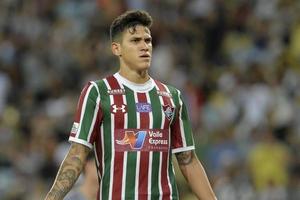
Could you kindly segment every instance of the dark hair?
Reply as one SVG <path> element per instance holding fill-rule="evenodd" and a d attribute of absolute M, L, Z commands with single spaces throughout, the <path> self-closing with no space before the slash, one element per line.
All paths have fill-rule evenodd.
<path fill-rule="evenodd" d="M 121 33 L 126 29 L 131 28 L 129 27 L 134 27 L 137 25 L 142 25 L 147 27 L 150 28 L 152 24 L 152 18 L 149 14 L 148 12 L 140 10 L 135 10 L 131 11 L 128 11 L 122 14 L 115 19 L 112 23 L 110 27 L 110 37 L 111 41 L 114 41 L 115 37 Z"/>

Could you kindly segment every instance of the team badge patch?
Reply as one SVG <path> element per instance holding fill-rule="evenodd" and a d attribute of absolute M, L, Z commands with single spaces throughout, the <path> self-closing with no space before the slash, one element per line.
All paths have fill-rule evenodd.
<path fill-rule="evenodd" d="M 136 103 L 136 111 L 142 113 L 148 113 L 152 111 L 152 109 L 151 104 L 147 103 Z"/>
<path fill-rule="evenodd" d="M 123 104 L 119 105 L 115 104 L 112 104 L 110 108 L 111 113 L 115 113 L 113 114 L 120 113 L 127 113 L 127 105 Z"/>
<path fill-rule="evenodd" d="M 109 90 L 106 92 L 110 95 L 124 95 L 125 93 L 125 89 L 111 89 L 113 90 Z"/>
<path fill-rule="evenodd" d="M 174 114 L 174 109 L 175 111 L 174 107 L 173 107 L 169 105 L 164 105 L 162 106 L 163 108 L 164 113 L 169 121 L 170 120 L 173 118 Z"/>

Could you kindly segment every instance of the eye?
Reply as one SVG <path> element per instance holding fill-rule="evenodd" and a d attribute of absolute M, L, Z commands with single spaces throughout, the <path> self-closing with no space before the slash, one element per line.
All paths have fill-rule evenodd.
<path fill-rule="evenodd" d="M 149 44 L 150 43 L 152 42 L 152 38 L 147 38 L 146 37 L 145 42 Z"/>
<path fill-rule="evenodd" d="M 141 40 L 137 38 L 135 38 L 131 40 L 132 42 L 137 43 Z"/>

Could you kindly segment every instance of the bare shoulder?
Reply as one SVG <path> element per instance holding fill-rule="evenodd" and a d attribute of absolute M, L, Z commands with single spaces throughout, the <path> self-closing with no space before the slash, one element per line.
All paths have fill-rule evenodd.
<path fill-rule="evenodd" d="M 190 150 L 191 151 L 186 151 L 180 152 L 175 154 L 179 165 L 186 165 L 190 164 L 193 160 L 195 156 L 194 153 L 194 151 Z"/>

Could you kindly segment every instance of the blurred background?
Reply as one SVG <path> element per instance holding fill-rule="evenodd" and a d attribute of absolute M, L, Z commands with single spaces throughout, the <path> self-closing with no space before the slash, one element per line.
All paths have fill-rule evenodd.
<path fill-rule="evenodd" d="M 68 139 L 78 98 L 82 88 L 88 81 L 102 78 L 118 69 L 117 59 L 110 52 L 109 25 L 116 16 L 128 9 L 145 9 L 154 17 L 152 31 L 154 50 L 151 71 L 152 77 L 171 84 L 182 90 L 191 118 L 198 155 L 206 169 L 218 198 L 224 200 L 293 200 L 300 199 L 300 14 L 300 0 L 122 0 L 0 0 L 0 200 L 34 200 L 42 199 L 51 186 L 60 163 L 69 147 Z M 186 200 L 195 199 L 182 177 L 178 176 L 181 199 Z"/>

